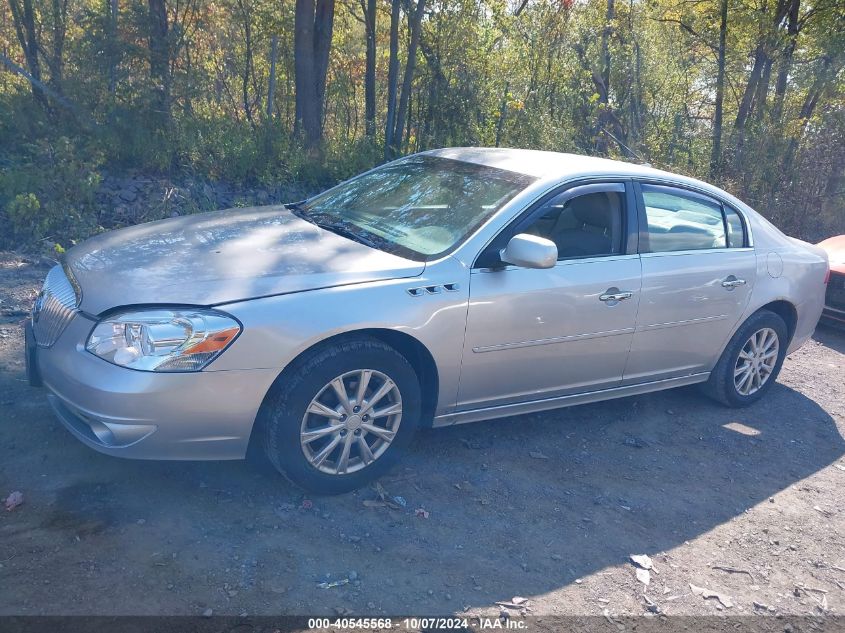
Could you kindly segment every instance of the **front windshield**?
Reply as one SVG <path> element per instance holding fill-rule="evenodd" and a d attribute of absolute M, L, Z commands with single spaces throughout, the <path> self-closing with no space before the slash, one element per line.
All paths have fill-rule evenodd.
<path fill-rule="evenodd" d="M 417 155 L 391 163 L 336 187 L 307 201 L 297 208 L 313 221 L 330 226 L 353 236 L 357 234 L 367 243 L 416 259 L 430 259 L 451 250 L 533 180 L 529 176 L 476 164 L 433 156 Z"/>

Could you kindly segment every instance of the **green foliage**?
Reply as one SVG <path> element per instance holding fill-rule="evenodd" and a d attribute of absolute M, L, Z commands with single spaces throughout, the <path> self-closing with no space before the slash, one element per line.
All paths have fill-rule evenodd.
<path fill-rule="evenodd" d="M 719 164 L 711 168 L 720 18 L 720 1 L 656 0 L 629 2 L 550 0 L 428 0 L 401 151 L 409 152 L 450 145 L 495 145 L 575 152 L 639 161 L 714 181 L 752 204 L 786 230 L 811 240 L 845 230 L 845 7 L 840 0 L 798 0 L 745 4 L 729 0 L 722 149 Z M 22 76 L 0 70 L 0 247 L 55 242 L 67 245 L 97 230 L 110 211 L 96 196 L 100 172 L 223 183 L 241 192 L 234 204 L 253 204 L 249 188 L 278 191 L 290 185 L 314 191 L 380 163 L 384 154 L 390 1 L 377 0 L 376 136 L 367 136 L 364 118 L 365 34 L 361 2 L 337 3 L 325 100 L 323 140 L 319 150 L 305 151 L 295 121 L 294 3 L 260 0 L 166 1 L 168 24 L 165 46 L 169 63 L 164 81 L 150 70 L 151 20 L 147 3 L 119 3 L 120 14 L 111 17 L 109 1 L 69 0 L 67 16 L 58 15 L 48 0 L 34 0 L 42 80 L 52 89 L 43 106 Z M 8 5 L 0 1 L 0 47 L 20 66 L 27 66 Z M 182 212 L 212 209 L 216 201 L 196 186 Z M 398 67 L 405 69 L 408 38 L 407 3 L 403 3 Z M 125 222 L 164 217 L 174 210 L 167 200 Z M 271 39 L 277 37 L 274 100 L 268 113 Z M 776 19 L 777 6 L 797 7 L 796 31 L 789 29 L 789 16 Z M 753 95 L 746 117 L 741 114 L 744 94 Z M 759 57 L 763 73 L 751 71 Z"/>
<path fill-rule="evenodd" d="M 104 160 L 98 150 L 86 147 L 77 148 L 68 137 L 58 137 L 54 142 L 40 141 L 21 148 L 22 153 L 16 156 L 12 166 L 0 171 L 0 233 L 4 248 L 17 248 L 40 242 L 68 246 L 98 230 L 95 204 L 95 194 L 100 182 L 99 168 Z"/>

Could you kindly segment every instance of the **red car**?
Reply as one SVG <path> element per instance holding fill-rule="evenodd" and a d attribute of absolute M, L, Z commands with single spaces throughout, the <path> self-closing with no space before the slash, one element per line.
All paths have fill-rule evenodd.
<path fill-rule="evenodd" d="M 826 239 L 817 245 L 827 252 L 829 259 L 830 273 L 825 300 L 825 305 L 822 316 L 823 322 L 845 328 L 845 234 Z"/>

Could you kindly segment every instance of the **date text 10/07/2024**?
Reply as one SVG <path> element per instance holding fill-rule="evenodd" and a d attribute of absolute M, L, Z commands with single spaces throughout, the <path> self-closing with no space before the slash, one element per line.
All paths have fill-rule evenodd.
<path fill-rule="evenodd" d="M 488 629 L 523 630 L 527 628 L 527 622 L 520 620 L 504 619 L 489 617 L 475 617 L 471 618 L 461 617 L 411 617 L 398 619 L 390 618 L 363 618 L 312 618 L 308 620 L 308 629 L 341 629 L 386 630 L 395 628 L 401 630 L 466 630 L 471 626 L 478 629 Z"/>

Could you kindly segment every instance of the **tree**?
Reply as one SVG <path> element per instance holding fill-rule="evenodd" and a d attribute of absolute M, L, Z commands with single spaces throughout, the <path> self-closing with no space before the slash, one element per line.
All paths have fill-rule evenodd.
<path fill-rule="evenodd" d="M 295 125 L 297 131 L 302 133 L 306 148 L 312 152 L 318 148 L 322 138 L 324 103 L 329 56 L 333 30 L 335 1 L 329 0 L 297 0 L 295 12 L 294 40 L 296 99 Z"/>
<path fill-rule="evenodd" d="M 391 18 L 389 40 L 389 53 L 387 99 L 385 126 L 384 156 L 387 161 L 392 157 L 392 150 L 394 146 L 393 136 L 395 132 L 396 110 L 396 103 L 398 86 L 399 60 L 398 56 L 399 44 L 400 0 L 391 0 Z"/>
<path fill-rule="evenodd" d="M 150 76 L 155 92 L 155 108 L 161 122 L 165 125 L 169 123 L 171 114 L 170 110 L 171 88 L 169 31 L 169 25 L 166 0 L 148 0 L 148 41 Z"/>
<path fill-rule="evenodd" d="M 374 137 L 376 128 L 376 56 L 377 52 L 376 41 L 376 7 L 376 0 L 360 0 L 364 16 L 364 20 L 366 40 L 365 81 L 365 132 L 368 137 Z"/>
<path fill-rule="evenodd" d="M 715 109 L 713 125 L 712 146 L 710 164 L 710 176 L 715 179 L 719 175 L 721 164 L 721 147 L 723 120 L 726 49 L 726 43 L 728 12 L 728 0 L 720 0 L 720 17 L 719 40 L 717 59 L 717 70 L 715 104 Z"/>
<path fill-rule="evenodd" d="M 17 38 L 21 46 L 31 80 L 30 84 L 33 96 L 38 103 L 46 109 L 48 104 L 42 82 L 41 67 L 39 59 L 39 51 L 41 47 L 35 21 L 35 12 L 31 0 L 8 0 L 13 19 L 14 26 Z"/>
<path fill-rule="evenodd" d="M 422 22 L 426 0 L 418 0 L 416 8 L 412 14 L 408 16 L 409 21 L 410 33 L 406 64 L 399 100 L 395 115 L 395 121 L 391 132 L 385 141 L 385 158 L 392 158 L 396 156 L 402 143 L 406 119 L 409 115 L 409 102 L 416 64 L 417 50 L 419 45 Z M 395 75 L 392 87 L 395 91 Z M 388 126 L 392 120 L 388 118 Z M 393 38 L 393 31 L 390 36 Z"/>

